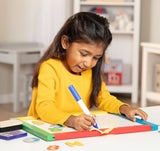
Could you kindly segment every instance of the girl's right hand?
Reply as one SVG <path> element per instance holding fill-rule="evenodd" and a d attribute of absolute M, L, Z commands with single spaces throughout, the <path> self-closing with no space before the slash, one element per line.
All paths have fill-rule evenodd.
<path fill-rule="evenodd" d="M 95 116 L 91 117 L 91 116 L 84 114 L 80 114 L 82 115 L 75 116 L 71 115 L 64 123 L 64 125 L 68 126 L 69 127 L 75 128 L 77 130 L 88 130 L 91 126 L 95 124 L 94 119 L 95 121 Z"/>

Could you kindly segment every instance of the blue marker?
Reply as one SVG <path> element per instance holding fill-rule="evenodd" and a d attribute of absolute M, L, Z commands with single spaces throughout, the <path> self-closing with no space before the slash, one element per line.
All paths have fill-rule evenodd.
<path fill-rule="evenodd" d="M 75 89 L 73 85 L 71 85 L 68 87 L 70 91 L 74 97 L 76 101 L 77 101 L 84 113 L 90 116 L 92 116 L 92 114 L 91 114 L 86 106 L 82 100 L 78 93 Z M 98 128 L 98 126 L 96 122 L 95 123 L 94 127 L 97 128 Z"/>

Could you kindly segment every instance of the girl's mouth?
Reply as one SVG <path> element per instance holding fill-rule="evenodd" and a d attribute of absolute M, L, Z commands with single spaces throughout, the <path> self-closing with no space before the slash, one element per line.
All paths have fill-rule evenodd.
<path fill-rule="evenodd" d="M 81 71 L 80 72 L 85 70 L 86 69 L 82 68 L 78 65 L 76 66 L 77 70 Z"/>

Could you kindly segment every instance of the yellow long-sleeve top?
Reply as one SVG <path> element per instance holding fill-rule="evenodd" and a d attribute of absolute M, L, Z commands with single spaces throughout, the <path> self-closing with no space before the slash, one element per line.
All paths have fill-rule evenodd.
<path fill-rule="evenodd" d="M 28 116 L 34 116 L 40 119 L 49 123 L 55 124 L 59 124 L 63 125 L 64 122 L 72 115 L 79 112 L 83 112 L 79 105 L 74 98 L 68 88 L 68 86 L 73 85 L 76 89 L 79 94 L 86 105 L 89 109 L 89 100 L 92 89 L 92 71 L 91 69 L 81 72 L 81 75 L 75 75 L 71 73 L 65 68 L 60 60 L 56 59 L 50 59 L 44 62 L 43 62 L 41 66 L 39 71 L 38 82 L 38 87 L 34 87 L 32 96 L 32 100 L 28 114 Z M 120 106 L 124 104 L 115 97 L 111 95 L 105 87 L 104 81 L 102 84 L 101 91 L 99 92 L 98 101 L 98 107 L 103 110 L 108 112 L 120 114 L 119 109 Z"/>

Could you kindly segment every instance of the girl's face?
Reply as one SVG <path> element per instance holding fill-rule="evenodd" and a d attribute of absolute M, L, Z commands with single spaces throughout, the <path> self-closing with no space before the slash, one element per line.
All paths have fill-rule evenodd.
<path fill-rule="evenodd" d="M 97 63 L 98 60 L 102 57 L 103 53 L 103 45 L 101 44 L 92 44 L 82 43 L 74 42 L 70 44 L 69 45 L 68 40 L 66 36 L 63 36 L 61 40 L 62 45 L 63 49 L 66 49 L 66 58 L 63 62 L 64 65 L 66 69 L 70 72 L 74 74 L 80 75 L 82 71 L 93 68 Z"/>

